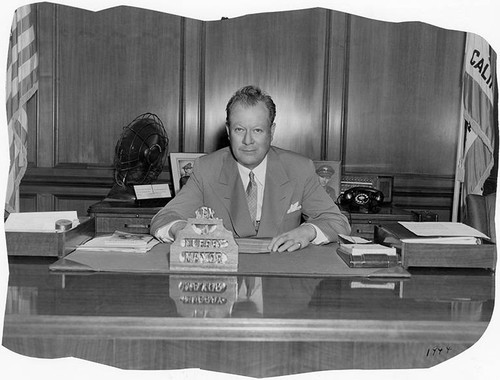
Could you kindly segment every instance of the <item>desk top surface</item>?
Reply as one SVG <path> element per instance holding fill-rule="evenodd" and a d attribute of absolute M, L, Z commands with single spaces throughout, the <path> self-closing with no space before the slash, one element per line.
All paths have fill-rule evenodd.
<path fill-rule="evenodd" d="M 331 319 L 396 321 L 450 321 L 488 322 L 492 315 L 494 295 L 494 273 L 486 270 L 445 270 L 441 269 L 413 270 L 410 278 L 399 279 L 302 277 L 272 276 L 248 276 L 184 274 L 94 273 L 53 273 L 47 268 L 55 259 L 18 257 L 10 258 L 7 315 L 14 316 L 20 314 L 56 316 L 117 316 L 187 318 L 198 317 L 201 312 L 205 317 L 234 318 L 308 319 L 312 320 Z M 186 296 L 212 296 L 223 295 L 226 301 L 208 305 L 201 299 L 180 299 Z M 218 291 L 212 287 L 225 285 L 225 292 Z M 204 285 L 205 289 L 195 287 Z"/>

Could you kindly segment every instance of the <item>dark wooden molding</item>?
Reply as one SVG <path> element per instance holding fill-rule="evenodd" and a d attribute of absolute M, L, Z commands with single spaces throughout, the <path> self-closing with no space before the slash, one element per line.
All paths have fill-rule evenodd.
<path fill-rule="evenodd" d="M 331 12 L 326 12 L 326 18 L 325 39 L 324 72 L 323 99 L 322 111 L 323 115 L 322 120 L 321 137 L 321 151 L 320 156 L 321 160 L 327 160 L 329 148 L 328 144 L 329 140 L 330 129 L 329 120 L 330 122 L 329 111 L 330 89 L 330 70 L 331 40 L 331 22 L 332 17 Z"/>

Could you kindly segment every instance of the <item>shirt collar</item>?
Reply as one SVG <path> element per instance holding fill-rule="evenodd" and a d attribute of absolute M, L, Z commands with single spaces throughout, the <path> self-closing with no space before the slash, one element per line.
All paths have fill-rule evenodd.
<path fill-rule="evenodd" d="M 250 169 L 242 165 L 238 162 L 237 163 L 240 175 L 243 178 L 248 178 L 248 176 L 251 170 L 255 174 L 256 179 L 260 184 L 264 184 L 265 182 L 266 173 L 267 167 L 267 159 L 268 155 L 266 153 L 266 155 L 259 165 L 254 168 L 255 169 L 250 170 Z"/>

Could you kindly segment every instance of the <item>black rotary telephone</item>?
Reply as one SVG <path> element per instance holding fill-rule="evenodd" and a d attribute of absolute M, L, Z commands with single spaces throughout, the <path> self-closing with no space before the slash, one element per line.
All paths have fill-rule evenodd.
<path fill-rule="evenodd" d="M 350 211 L 355 211 L 369 213 L 375 213 L 380 210 L 378 206 L 383 202 L 384 196 L 382 192 L 376 189 L 368 187 L 355 187 L 347 190 L 340 195 L 340 205 Z"/>

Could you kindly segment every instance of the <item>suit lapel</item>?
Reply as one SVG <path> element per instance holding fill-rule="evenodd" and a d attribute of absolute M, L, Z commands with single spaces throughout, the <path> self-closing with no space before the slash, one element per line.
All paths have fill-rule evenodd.
<path fill-rule="evenodd" d="M 262 207 L 261 221 L 258 236 L 275 236 L 279 232 L 279 228 L 282 223 L 286 211 L 291 199 L 293 192 L 293 186 L 290 186 L 290 180 L 276 152 L 271 148 L 268 154 L 268 159 L 266 175 L 266 181 L 264 193 L 264 199 Z"/>
<path fill-rule="evenodd" d="M 222 199 L 223 203 L 227 210 L 236 235 L 240 237 L 246 237 L 255 235 L 255 229 L 252 223 L 247 204 L 245 192 L 240 177 L 236 162 L 232 157 L 230 151 L 224 160 L 216 190 Z"/>

